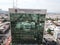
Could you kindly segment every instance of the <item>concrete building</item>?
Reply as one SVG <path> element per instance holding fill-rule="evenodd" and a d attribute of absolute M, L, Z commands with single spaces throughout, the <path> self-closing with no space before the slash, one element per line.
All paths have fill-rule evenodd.
<path fill-rule="evenodd" d="M 22 44 L 41 44 L 42 43 L 43 33 L 45 21 L 45 17 L 46 13 L 47 13 L 45 9 L 17 9 L 19 8 L 15 9 L 11 8 L 12 9 L 9 9 L 10 18 L 11 22 L 11 29 L 12 33 L 11 31 L 12 35 L 12 45 L 14 45 L 17 44 L 15 45 Z"/>
<path fill-rule="evenodd" d="M 56 21 L 60 22 L 60 13 L 47 13 L 46 15 L 45 26 L 45 30 L 46 30 L 52 26 L 50 25 L 53 25 L 51 21 L 51 19 L 55 21 Z M 52 28 L 51 27 L 51 29 L 52 29 Z"/>
<path fill-rule="evenodd" d="M 53 34 L 53 36 L 52 36 L 54 39 L 54 41 L 57 41 L 58 38 L 60 38 L 60 24 L 59 20 L 57 21 L 48 20 L 46 26 L 46 30 L 45 31 L 49 30 L 47 29 L 51 29 L 51 30 Z"/>
<path fill-rule="evenodd" d="M 53 22 L 54 26 L 54 35 L 53 35 L 56 41 L 57 41 L 58 38 L 59 40 L 60 36 L 60 22 Z"/>
<path fill-rule="evenodd" d="M 10 25 L 10 21 L 7 21 L 10 19 L 8 13 L 7 14 L 3 13 L 0 13 L 0 45 L 9 45 L 11 41 L 11 32 Z"/>

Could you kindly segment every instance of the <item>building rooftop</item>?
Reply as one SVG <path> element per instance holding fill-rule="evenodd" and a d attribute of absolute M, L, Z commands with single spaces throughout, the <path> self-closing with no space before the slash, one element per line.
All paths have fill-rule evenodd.
<path fill-rule="evenodd" d="M 56 21 L 51 21 L 54 25 L 59 26 L 60 26 L 60 22 Z"/>
<path fill-rule="evenodd" d="M 9 11 L 11 13 L 17 13 L 15 12 L 20 13 L 28 13 L 33 14 L 31 13 L 38 14 L 40 13 L 41 14 L 46 14 L 47 10 L 45 9 L 22 9 L 16 8 L 18 9 L 12 8 L 10 8 Z"/>

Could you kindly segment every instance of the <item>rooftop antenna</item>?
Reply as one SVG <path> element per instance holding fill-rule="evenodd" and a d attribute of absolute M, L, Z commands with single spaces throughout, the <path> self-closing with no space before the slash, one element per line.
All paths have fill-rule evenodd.
<path fill-rule="evenodd" d="M 14 7 L 14 0 L 13 1 L 13 9 Z"/>
<path fill-rule="evenodd" d="M 17 0 L 16 1 L 16 9 L 17 7 Z"/>
<path fill-rule="evenodd" d="M 17 8 L 17 0 L 13 0 L 13 8 Z"/>

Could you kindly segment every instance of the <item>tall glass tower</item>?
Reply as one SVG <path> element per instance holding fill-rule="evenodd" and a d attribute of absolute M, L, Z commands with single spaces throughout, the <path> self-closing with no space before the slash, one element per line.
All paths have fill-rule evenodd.
<path fill-rule="evenodd" d="M 41 44 L 42 43 L 43 33 L 45 20 L 46 10 L 44 9 L 12 9 L 14 8 L 10 9 L 9 10 L 11 23 L 11 27 L 12 39 L 12 45 L 25 44 Z"/>

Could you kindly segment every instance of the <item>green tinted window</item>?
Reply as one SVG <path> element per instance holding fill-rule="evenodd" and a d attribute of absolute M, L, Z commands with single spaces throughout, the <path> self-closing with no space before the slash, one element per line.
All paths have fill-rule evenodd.
<path fill-rule="evenodd" d="M 45 14 L 31 14 L 17 13 L 12 13 L 14 14 L 10 14 L 11 18 L 11 25 L 12 29 L 11 27 L 12 31 L 12 42 L 15 43 L 21 43 L 19 42 L 23 43 L 25 40 L 25 43 L 33 43 L 33 42 L 37 43 L 38 38 L 41 43 L 42 41 L 43 36 L 44 24 L 45 18 Z M 36 41 L 35 39 L 36 37 Z M 29 40 L 29 41 L 28 42 L 28 40 Z"/>

